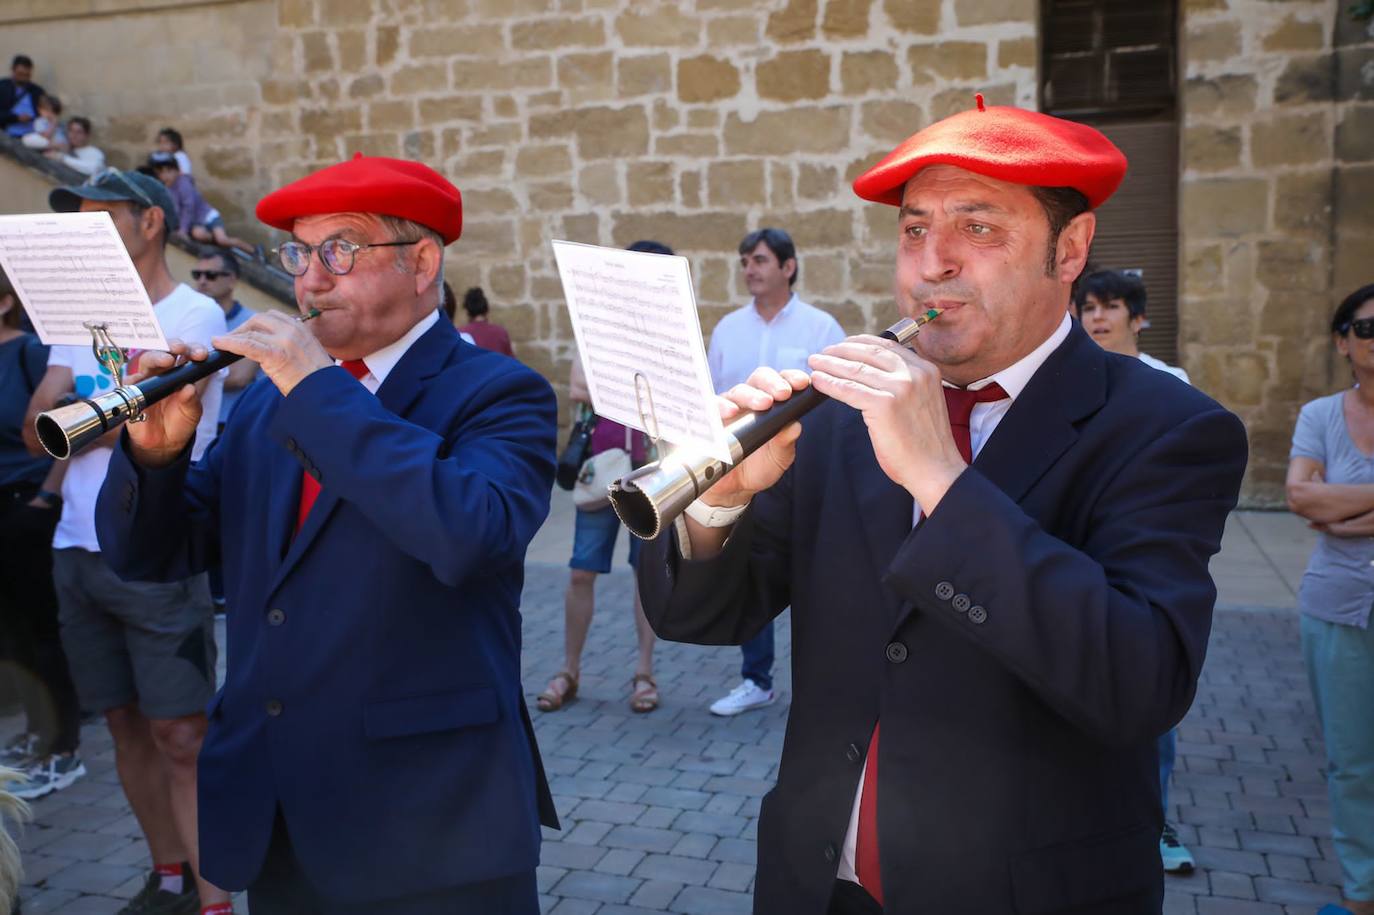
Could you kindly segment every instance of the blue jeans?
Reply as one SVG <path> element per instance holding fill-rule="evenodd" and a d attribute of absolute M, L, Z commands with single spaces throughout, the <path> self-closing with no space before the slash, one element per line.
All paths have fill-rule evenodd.
<path fill-rule="evenodd" d="M 1165 819 L 1169 820 L 1169 785 L 1176 758 L 1176 729 L 1172 729 L 1158 738 L 1157 743 L 1159 762 L 1159 772 L 1161 795 L 1161 803 Z"/>
<path fill-rule="evenodd" d="M 1342 870 L 1344 897 L 1359 901 L 1374 901 L 1374 713 L 1371 709 L 1371 699 L 1374 695 L 1374 629 L 1327 622 L 1304 614 L 1301 618 L 1302 645 L 1315 704 L 1324 734 L 1333 841 Z"/>
<path fill-rule="evenodd" d="M 773 685 L 772 672 L 774 661 L 774 637 L 773 624 L 771 620 L 760 633 L 742 645 L 742 663 L 741 676 L 753 681 L 761 690 L 771 690 Z"/>

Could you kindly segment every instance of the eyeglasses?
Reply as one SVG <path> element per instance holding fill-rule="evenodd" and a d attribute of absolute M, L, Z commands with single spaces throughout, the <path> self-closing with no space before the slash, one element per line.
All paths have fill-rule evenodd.
<path fill-rule="evenodd" d="M 190 274 L 193 279 L 198 281 L 203 279 L 211 281 L 231 275 L 231 271 L 201 270 L 191 270 Z"/>
<path fill-rule="evenodd" d="M 1362 339 L 1374 339 L 1374 318 L 1365 318 L 1351 321 L 1346 323 L 1342 328 L 1341 333 L 1344 334 L 1352 331 L 1357 338 Z"/>
<path fill-rule="evenodd" d="M 357 251 L 374 248 L 416 245 L 420 239 L 382 243 L 358 244 L 339 238 L 329 238 L 317 246 L 293 241 L 282 244 L 276 251 L 284 270 L 294 276 L 302 276 L 308 271 L 312 252 L 318 252 L 321 263 L 328 272 L 335 275 L 346 275 L 353 269 Z"/>

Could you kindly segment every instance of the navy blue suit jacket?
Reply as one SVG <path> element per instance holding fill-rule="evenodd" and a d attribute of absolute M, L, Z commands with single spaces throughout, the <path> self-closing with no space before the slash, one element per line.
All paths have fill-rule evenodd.
<path fill-rule="evenodd" d="M 888 915 L 1019 913 L 1157 913 L 1161 907 L 1160 808 L 1155 740 L 1187 713 L 1203 661 L 1216 591 L 1206 567 L 1237 497 L 1246 457 L 1245 431 L 1237 418 L 1179 380 L 1133 359 L 1105 353 L 1076 326 L 1030 380 L 978 455 L 929 516 L 913 529 L 913 499 L 877 465 L 861 413 L 831 401 L 806 418 L 795 464 L 777 485 L 756 497 L 716 559 L 683 561 L 670 531 L 641 553 L 640 584 L 648 620 L 665 639 L 741 644 L 790 603 L 794 694 L 776 788 L 762 802 L 755 912 L 824 915 L 874 723 L 881 719 L 877 797 L 883 891 Z"/>
<path fill-rule="evenodd" d="M 339 366 L 313 372 L 284 398 L 266 378 L 245 392 L 224 432 L 199 463 L 149 471 L 132 463 L 125 443 L 117 449 L 97 505 L 97 528 L 105 558 L 127 580 L 176 580 L 221 560 L 229 610 L 227 682 L 209 706 L 209 728 L 199 760 L 200 852 L 204 877 L 225 889 L 242 890 L 260 871 L 279 804 L 305 873 L 319 890 L 354 903 L 444 889 L 530 870 L 537 864 L 541 820 L 556 823 L 520 687 L 520 601 L 526 547 L 547 514 L 554 467 L 557 403 L 547 382 L 517 361 L 468 345 L 442 320 L 413 343 L 374 396 Z M 298 536 L 294 533 L 303 468 L 318 478 L 323 489 Z"/>

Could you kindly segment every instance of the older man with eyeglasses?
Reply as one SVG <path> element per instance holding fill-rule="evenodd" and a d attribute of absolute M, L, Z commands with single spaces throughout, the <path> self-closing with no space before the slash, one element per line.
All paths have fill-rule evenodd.
<path fill-rule="evenodd" d="M 278 251 L 303 313 L 320 313 L 307 324 L 278 313 L 260 313 L 213 345 L 255 360 L 273 384 L 255 384 L 243 396 L 225 433 L 203 461 L 191 465 L 186 450 L 202 405 L 191 387 L 163 401 L 121 439 L 98 509 L 101 538 L 117 571 L 128 577 L 166 580 L 222 560 L 229 607 L 227 682 L 210 704 L 210 723 L 200 761 L 200 800 L 203 869 L 218 885 L 247 891 L 253 915 L 386 912 L 395 915 L 538 913 L 535 873 L 543 823 L 557 824 L 520 686 L 520 599 L 525 549 L 547 513 L 554 468 L 556 402 L 546 381 L 519 363 L 465 343 L 438 313 L 445 247 L 461 234 L 461 198 L 456 187 L 424 165 L 400 160 L 354 157 L 270 194 L 257 207 L 260 220 L 293 235 Z M 202 358 L 203 350 L 178 348 L 178 355 Z"/>

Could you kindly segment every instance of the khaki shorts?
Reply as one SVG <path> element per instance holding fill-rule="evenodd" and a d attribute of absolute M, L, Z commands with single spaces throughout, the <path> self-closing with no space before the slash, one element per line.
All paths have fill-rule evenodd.
<path fill-rule="evenodd" d="M 124 582 L 106 565 L 101 554 L 70 547 L 53 551 L 53 578 L 58 599 L 61 638 L 81 704 L 86 711 L 101 712 L 136 703 L 147 718 L 170 719 L 202 713 L 214 692 L 217 653 L 213 633 L 214 611 L 204 574 L 174 583 Z"/>

